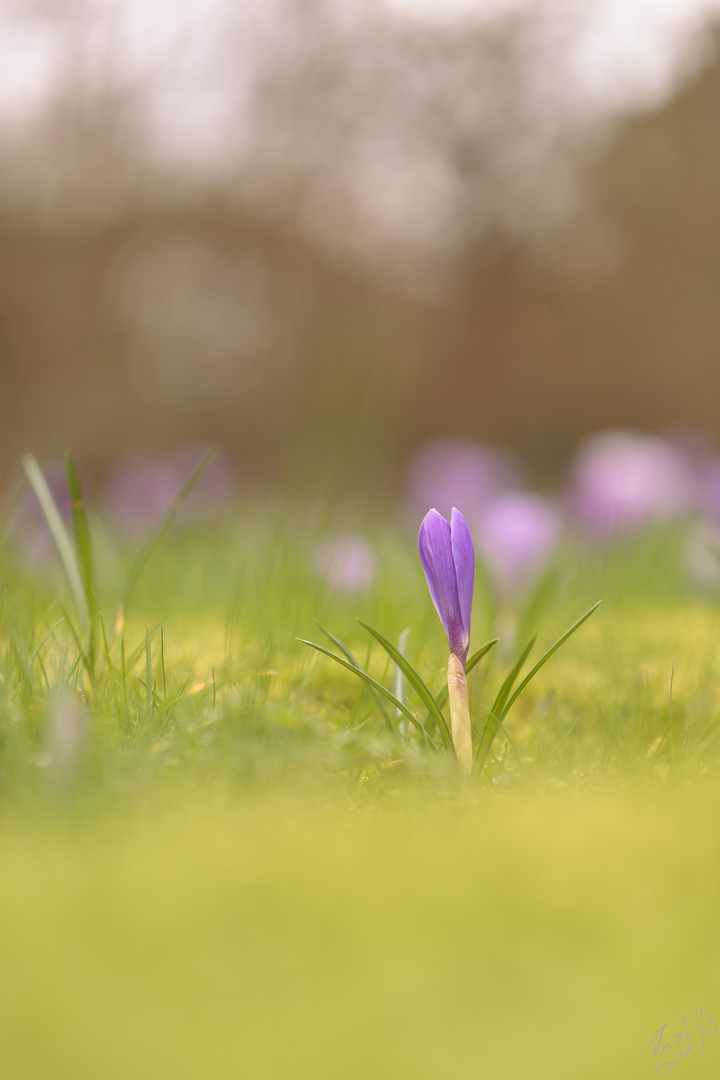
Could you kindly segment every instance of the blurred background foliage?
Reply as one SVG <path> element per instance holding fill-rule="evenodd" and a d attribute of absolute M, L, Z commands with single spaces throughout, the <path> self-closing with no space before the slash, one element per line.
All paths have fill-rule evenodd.
<path fill-rule="evenodd" d="M 276 0 L 259 5 L 197 0 L 178 9 L 162 0 L 2 0 L 0 24 L 0 470 L 7 477 L 23 451 L 50 452 L 72 445 L 85 477 L 100 479 L 133 448 L 164 451 L 193 442 L 218 442 L 246 479 L 312 493 L 350 490 L 392 495 L 409 454 L 428 439 L 453 434 L 520 452 L 540 482 L 558 468 L 578 439 L 604 426 L 662 429 L 677 422 L 719 434 L 720 145 L 716 136 L 720 83 L 714 25 L 720 6 L 712 0 L 673 3 L 560 0 L 438 4 L 394 1 Z"/>

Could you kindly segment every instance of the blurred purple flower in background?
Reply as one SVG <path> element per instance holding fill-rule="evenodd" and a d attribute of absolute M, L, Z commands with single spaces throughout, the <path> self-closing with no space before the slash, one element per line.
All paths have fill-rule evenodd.
<path fill-rule="evenodd" d="M 697 506 L 698 486 L 696 472 L 679 447 L 662 438 L 633 432 L 611 431 L 593 436 L 582 445 L 575 459 L 568 492 L 568 503 L 572 513 L 587 530 L 596 533 L 607 533 L 613 530 L 630 531 L 646 523 L 664 521 L 687 512 Z"/>
<path fill-rule="evenodd" d="M 425 512 L 427 506 L 435 507 L 449 519 L 453 506 L 462 506 L 470 520 L 474 520 L 492 498 L 503 492 L 520 487 L 521 471 L 512 459 L 500 451 L 468 441 L 456 439 L 443 439 L 428 444 L 420 449 L 411 460 L 407 476 L 407 501 L 409 513 L 416 517 Z"/>
<path fill-rule="evenodd" d="M 367 590 L 372 583 L 378 568 L 378 559 L 370 543 L 362 535 L 347 533 L 321 541 L 316 548 L 314 560 L 314 569 L 319 576 L 325 579 L 332 588 L 340 592 L 355 593 Z"/>
<path fill-rule="evenodd" d="M 155 524 L 168 509 L 186 479 L 201 459 L 207 448 L 203 446 L 188 446 L 168 455 L 139 452 L 129 455 L 118 464 L 108 477 L 105 488 L 105 504 L 109 515 L 120 531 L 129 536 L 145 532 Z M 202 520 L 216 515 L 229 508 L 235 493 L 235 485 L 228 463 L 219 456 L 208 466 L 182 507 L 181 515 L 184 520 Z"/>
<path fill-rule="evenodd" d="M 499 592 L 504 595 L 529 587 L 541 573 L 556 550 L 561 535 L 562 523 L 560 512 L 552 502 L 530 492 L 504 495 L 493 501 L 479 518 L 475 533 L 479 549 Z"/>
<path fill-rule="evenodd" d="M 708 456 L 699 467 L 699 501 L 702 509 L 707 512 L 713 520 L 720 522 L 720 458 L 715 456 Z"/>

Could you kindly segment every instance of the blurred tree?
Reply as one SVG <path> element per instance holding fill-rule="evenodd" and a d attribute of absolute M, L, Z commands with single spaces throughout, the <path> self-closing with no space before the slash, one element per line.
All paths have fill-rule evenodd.
<path fill-rule="evenodd" d="M 32 0 L 0 14 L 34 83 L 7 62 L 0 77 L 0 443 L 6 467 L 22 449 L 70 442 L 101 469 L 118 453 L 135 444 L 220 439 L 265 472 L 311 486 L 331 477 L 340 490 L 362 475 L 388 482 L 403 452 L 430 435 L 456 431 L 558 456 L 578 434 L 608 423 L 659 425 L 677 416 L 718 426 L 710 410 L 714 380 L 716 224 L 712 192 L 720 180 L 711 131 L 720 93 L 716 67 L 665 109 L 636 118 L 614 144 L 611 126 L 631 108 L 663 103 L 678 80 L 709 58 L 701 18 L 667 21 L 625 58 L 625 76 L 597 83 L 597 11 L 576 0 L 511 5 L 494 16 L 422 21 L 384 3 L 350 5 L 334 0 L 270 0 L 262 6 L 221 1 L 178 8 L 160 3 Z M 673 385 L 678 356 L 683 356 L 684 392 Z"/>

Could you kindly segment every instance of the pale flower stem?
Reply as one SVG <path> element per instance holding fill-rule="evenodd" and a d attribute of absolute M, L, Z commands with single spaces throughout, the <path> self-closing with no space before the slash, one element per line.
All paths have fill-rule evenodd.
<path fill-rule="evenodd" d="M 460 659 L 452 652 L 447 667 L 448 695 L 451 719 L 451 732 L 460 771 L 464 775 L 471 774 L 473 762 L 471 729 L 467 683 L 464 666 Z"/>

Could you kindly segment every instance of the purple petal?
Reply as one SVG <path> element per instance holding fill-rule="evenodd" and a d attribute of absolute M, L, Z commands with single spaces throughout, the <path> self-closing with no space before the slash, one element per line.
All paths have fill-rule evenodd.
<path fill-rule="evenodd" d="M 419 551 L 430 594 L 447 636 L 450 649 L 464 660 L 467 653 L 467 647 L 464 643 L 463 624 L 453 554 L 450 524 L 434 509 L 428 512 L 421 525 L 419 537 Z"/>
<path fill-rule="evenodd" d="M 463 632 L 464 655 L 466 656 L 469 645 L 471 613 L 474 584 L 475 562 L 474 545 L 468 524 L 461 512 L 453 508 L 451 516 L 451 536 L 452 552 L 456 578 Z"/>

